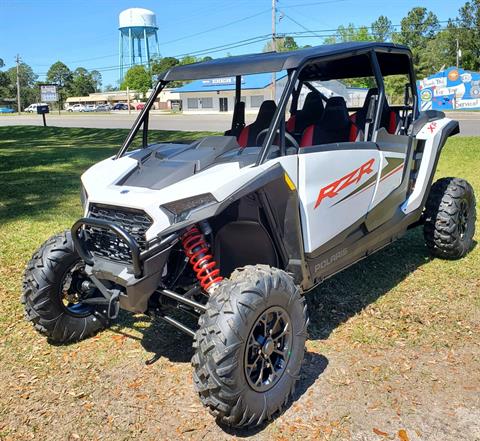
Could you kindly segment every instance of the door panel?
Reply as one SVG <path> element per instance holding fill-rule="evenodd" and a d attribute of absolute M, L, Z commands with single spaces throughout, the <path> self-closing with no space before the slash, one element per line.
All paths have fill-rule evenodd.
<path fill-rule="evenodd" d="M 381 170 L 378 185 L 369 211 L 371 210 L 390 195 L 393 191 L 399 187 L 402 181 L 403 172 L 405 163 L 405 154 L 390 152 L 381 152 L 381 163 L 380 168 Z"/>
<path fill-rule="evenodd" d="M 302 228 L 304 233 L 304 240 L 305 252 L 310 253 L 336 236 L 359 220 L 365 217 L 371 204 L 375 192 L 381 160 L 380 152 L 376 149 L 363 149 L 355 150 L 353 145 L 352 150 L 327 151 L 299 154 L 299 192 L 301 207 Z"/>

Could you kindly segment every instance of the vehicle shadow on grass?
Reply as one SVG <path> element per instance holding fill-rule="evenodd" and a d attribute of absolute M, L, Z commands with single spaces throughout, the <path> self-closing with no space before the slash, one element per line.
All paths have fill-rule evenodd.
<path fill-rule="evenodd" d="M 308 301 L 310 322 L 309 329 L 309 340 L 326 340 L 333 330 L 387 293 L 414 271 L 431 260 L 423 239 L 422 228 L 409 230 L 405 237 L 368 258 L 326 281 L 306 296 Z M 147 351 L 154 354 L 151 361 L 164 357 L 174 362 L 190 362 L 193 352 L 191 339 L 167 324 L 154 320 L 149 326 L 141 329 L 142 337 L 136 337 Z M 301 377 L 292 400 L 285 411 L 301 398 L 323 373 L 329 362 L 325 356 L 314 352 L 307 352 L 301 371 Z M 234 429 L 221 426 L 223 430 L 232 435 L 243 438 L 255 435 L 265 429 L 271 422 L 267 422 L 250 429 Z M 135 324 L 139 318 L 125 315 L 119 324 L 120 328 L 117 332 L 125 332 L 130 326 L 138 329 Z M 195 319 L 188 325 L 195 328 Z"/>
<path fill-rule="evenodd" d="M 387 293 L 404 280 L 407 276 L 432 259 L 425 245 L 422 228 L 418 227 L 411 230 L 400 240 L 327 280 L 306 296 L 308 304 L 310 320 L 309 333 L 312 340 L 326 340 L 336 328 L 360 312 L 366 307 Z"/>

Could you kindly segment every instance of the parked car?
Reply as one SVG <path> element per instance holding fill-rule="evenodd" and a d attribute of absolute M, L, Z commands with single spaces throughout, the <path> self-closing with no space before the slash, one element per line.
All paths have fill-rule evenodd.
<path fill-rule="evenodd" d="M 71 106 L 69 106 L 67 110 L 70 112 L 81 112 L 85 111 L 85 106 L 82 104 L 75 104 Z"/>
<path fill-rule="evenodd" d="M 83 110 L 83 112 L 92 112 L 96 111 L 97 106 L 94 104 L 88 104 L 88 106 L 87 104 Z"/>
<path fill-rule="evenodd" d="M 138 110 L 143 110 L 145 106 L 145 103 L 138 103 L 135 105 L 135 109 Z"/>
<path fill-rule="evenodd" d="M 0 113 L 13 113 L 15 112 L 14 109 L 7 107 L 0 107 Z"/>
<path fill-rule="evenodd" d="M 112 108 L 112 106 L 108 104 L 99 104 L 98 106 L 97 104 L 95 111 L 98 112 L 107 112 L 111 110 Z"/>
<path fill-rule="evenodd" d="M 116 111 L 121 110 L 128 110 L 128 104 L 124 103 L 118 103 L 113 106 L 112 110 Z"/>
<path fill-rule="evenodd" d="M 34 103 L 32 104 L 31 104 L 23 110 L 25 111 L 23 112 L 32 113 L 36 113 L 37 111 L 37 107 L 40 106 L 44 106 L 49 104 L 43 103 Z"/>

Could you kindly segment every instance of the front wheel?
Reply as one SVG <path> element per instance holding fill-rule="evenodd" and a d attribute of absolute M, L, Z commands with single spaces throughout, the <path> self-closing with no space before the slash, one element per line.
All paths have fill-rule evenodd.
<path fill-rule="evenodd" d="M 107 318 L 97 312 L 97 308 L 91 305 L 82 304 L 80 296 L 80 286 L 86 278 L 84 271 L 84 264 L 75 250 L 70 231 L 66 231 L 50 238 L 40 247 L 29 262 L 25 271 L 23 285 L 23 292 L 21 300 L 24 305 L 26 319 L 32 322 L 36 330 L 47 337 L 51 343 L 67 343 L 84 339 L 105 328 L 108 324 Z"/>
<path fill-rule="evenodd" d="M 446 259 L 458 259 L 464 257 L 472 247 L 476 218 L 476 203 L 473 188 L 467 181 L 457 178 L 442 178 L 432 185 L 425 209 L 424 237 L 428 248 L 432 255 Z"/>
<path fill-rule="evenodd" d="M 283 271 L 263 265 L 256 265 L 236 270 L 228 280 L 224 281 L 210 298 L 205 313 L 200 317 L 199 326 L 194 342 L 195 353 L 192 362 L 194 369 L 194 384 L 203 404 L 208 407 L 219 423 L 238 428 L 258 425 L 281 411 L 287 404 L 294 390 L 303 360 L 308 321 L 305 302 L 291 276 Z"/>

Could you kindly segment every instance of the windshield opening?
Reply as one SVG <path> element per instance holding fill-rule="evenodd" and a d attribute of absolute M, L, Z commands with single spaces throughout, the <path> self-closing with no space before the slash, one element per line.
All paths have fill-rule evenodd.
<path fill-rule="evenodd" d="M 267 73 L 195 80 L 191 81 L 160 82 L 145 106 L 117 158 L 129 150 L 166 143 L 191 143 L 209 136 L 227 136 L 236 138 L 240 151 L 248 147 L 258 147 L 262 145 L 277 109 L 279 101 L 288 82 L 288 76 L 284 70 L 275 74 Z"/>

